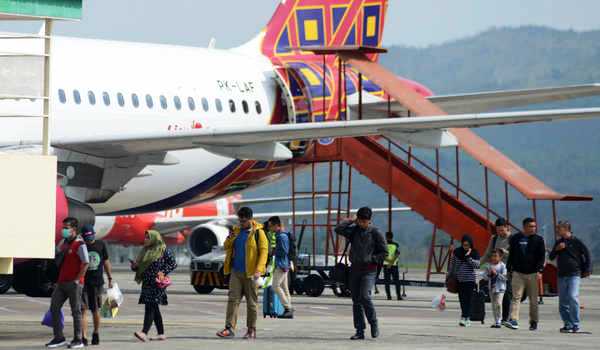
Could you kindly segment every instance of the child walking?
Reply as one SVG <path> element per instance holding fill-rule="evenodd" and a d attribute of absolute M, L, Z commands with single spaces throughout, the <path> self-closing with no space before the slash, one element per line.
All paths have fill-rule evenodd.
<path fill-rule="evenodd" d="M 506 291 L 507 269 L 502 260 L 504 253 L 502 249 L 496 248 L 498 249 L 493 249 L 490 258 L 490 263 L 487 269 L 485 278 L 488 280 L 489 286 L 490 296 L 495 323 L 490 328 L 501 328 L 502 310 L 502 303 L 505 291 Z"/>

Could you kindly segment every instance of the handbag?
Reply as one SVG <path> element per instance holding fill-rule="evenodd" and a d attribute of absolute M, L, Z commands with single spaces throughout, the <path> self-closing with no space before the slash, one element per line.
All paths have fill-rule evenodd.
<path fill-rule="evenodd" d="M 446 288 L 448 292 L 454 294 L 458 293 L 458 280 L 456 276 L 456 263 L 453 263 L 451 269 L 447 273 L 445 282 Z"/>
<path fill-rule="evenodd" d="M 350 269 L 348 265 L 342 261 L 347 256 L 347 252 L 350 244 L 350 240 L 347 240 L 343 253 L 339 261 L 335 266 L 333 272 L 333 279 L 340 284 L 344 284 L 348 285 L 350 273 Z"/>
<path fill-rule="evenodd" d="M 170 277 L 166 276 L 161 280 L 157 277 L 156 280 L 156 284 L 159 289 L 164 289 L 168 287 L 172 284 Z"/>

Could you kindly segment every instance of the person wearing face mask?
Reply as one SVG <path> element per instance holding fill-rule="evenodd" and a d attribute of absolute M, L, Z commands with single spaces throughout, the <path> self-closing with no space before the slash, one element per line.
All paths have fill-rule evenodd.
<path fill-rule="evenodd" d="M 81 235 L 87 246 L 90 263 L 85 278 L 85 282 L 83 290 L 82 306 L 82 325 L 82 340 L 85 346 L 88 346 L 87 331 L 87 322 L 86 311 L 90 310 L 93 316 L 93 330 L 91 342 L 92 345 L 99 345 L 100 308 L 102 303 L 101 298 L 104 284 L 103 273 L 106 273 L 108 281 L 108 288 L 112 288 L 112 269 L 108 254 L 107 245 L 102 241 L 96 239 L 95 232 L 93 225 L 88 224 L 83 226 L 81 230 Z"/>
<path fill-rule="evenodd" d="M 131 261 L 131 268 L 135 273 L 135 282 L 142 285 L 139 301 L 138 303 L 145 305 L 144 321 L 142 331 L 135 332 L 134 336 L 142 342 L 149 341 L 148 334 L 153 322 L 156 328 L 158 337 L 149 340 L 165 341 L 167 339 L 164 330 L 163 320 L 160 310 L 159 305 L 168 305 L 166 285 L 160 284 L 168 279 L 168 275 L 178 266 L 173 253 L 168 249 L 159 232 L 154 230 L 145 231 L 144 244 L 135 261 Z"/>
<path fill-rule="evenodd" d="M 88 251 L 85 243 L 78 235 L 78 220 L 74 218 L 68 217 L 63 220 L 62 236 L 63 238 L 56 249 L 57 253 L 56 260 L 59 266 L 59 274 L 56 286 L 51 298 L 51 304 L 50 309 L 52 316 L 54 338 L 45 346 L 49 348 L 57 348 L 67 345 L 60 322 L 60 311 L 67 298 L 70 304 L 73 320 L 74 336 L 73 340 L 69 343 L 69 348 L 83 348 L 81 320 L 82 316 L 81 305 L 81 298 L 85 275 L 89 265 L 89 260 Z"/>
<path fill-rule="evenodd" d="M 370 325 L 372 338 L 377 338 L 379 334 L 378 322 L 375 309 L 371 299 L 371 295 L 376 281 L 377 267 L 382 264 L 388 253 L 385 239 L 378 229 L 371 224 L 372 210 L 367 207 L 363 207 L 358 210 L 356 219 L 348 219 L 336 226 L 335 232 L 348 240 L 351 247 L 349 258 L 351 263 L 350 286 L 352 297 L 354 325 L 356 332 L 350 339 L 355 340 L 361 340 L 365 339 L 364 331 L 366 327 L 364 319 L 365 315 Z"/>

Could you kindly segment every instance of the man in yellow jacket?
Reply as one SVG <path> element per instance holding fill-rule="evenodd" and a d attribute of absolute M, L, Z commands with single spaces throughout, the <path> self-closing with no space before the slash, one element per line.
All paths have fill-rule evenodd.
<path fill-rule="evenodd" d="M 229 288 L 225 328 L 216 335 L 222 338 L 233 338 L 237 322 L 239 306 L 242 296 L 246 295 L 247 311 L 247 332 L 244 339 L 256 339 L 256 332 L 258 293 L 258 287 L 256 282 L 265 272 L 268 255 L 268 240 L 261 224 L 253 220 L 253 211 L 247 207 L 241 207 L 237 214 L 239 222 L 239 226 L 234 226 L 224 244 L 226 255 L 224 265 L 224 274 L 229 276 Z"/>

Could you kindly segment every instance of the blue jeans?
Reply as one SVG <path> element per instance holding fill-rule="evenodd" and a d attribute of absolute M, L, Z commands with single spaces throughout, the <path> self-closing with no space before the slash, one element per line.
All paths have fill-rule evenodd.
<path fill-rule="evenodd" d="M 371 294 L 375 285 L 376 271 L 351 271 L 350 286 L 352 296 L 353 310 L 353 315 L 354 327 L 358 333 L 363 333 L 366 327 L 365 320 L 365 315 L 371 327 L 377 326 L 377 319 L 375 309 L 371 299 Z"/>
<path fill-rule="evenodd" d="M 581 277 L 579 276 L 570 276 L 568 277 L 558 277 L 559 297 L 559 310 L 561 318 L 567 328 L 580 327 L 580 316 L 579 293 Z"/>

